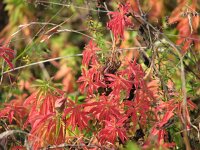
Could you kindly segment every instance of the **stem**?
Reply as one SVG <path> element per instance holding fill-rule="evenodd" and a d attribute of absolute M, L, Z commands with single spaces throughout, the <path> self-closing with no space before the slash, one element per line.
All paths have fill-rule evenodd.
<path fill-rule="evenodd" d="M 53 2 L 43 1 L 44 0 L 40 0 L 36 2 L 40 3 L 49 4 L 61 6 L 65 7 L 69 7 L 67 8 L 71 7 L 78 8 L 76 9 L 88 10 L 96 12 L 100 12 L 107 13 L 110 11 L 100 10 L 95 9 L 84 7 L 78 6 L 67 4 Z"/>

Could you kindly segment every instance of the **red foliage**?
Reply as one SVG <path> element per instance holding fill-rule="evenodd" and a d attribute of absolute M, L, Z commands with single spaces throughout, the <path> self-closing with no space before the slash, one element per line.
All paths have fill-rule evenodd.
<path fill-rule="evenodd" d="M 67 105 L 69 107 L 65 108 L 63 115 L 64 121 L 66 118 L 66 124 L 67 126 L 71 126 L 72 128 L 72 130 L 74 130 L 76 126 L 81 130 L 82 130 L 88 127 L 89 116 L 88 115 L 84 110 L 84 105 L 82 104 L 78 104 L 70 99 L 68 97 L 67 102 L 68 100 Z M 69 118 L 68 116 L 69 114 Z"/>
<path fill-rule="evenodd" d="M 24 107 L 30 108 L 30 112 L 29 116 L 32 116 L 32 113 L 35 114 L 35 111 L 39 113 L 40 114 L 47 114 L 51 112 L 54 112 L 55 110 L 54 105 L 55 107 L 55 102 L 59 97 L 55 95 L 52 94 L 52 93 L 44 95 L 38 91 L 33 93 L 26 99 L 26 101 L 24 103 Z"/>
<path fill-rule="evenodd" d="M 177 41 L 177 44 L 182 45 L 182 51 L 183 53 L 187 52 L 188 49 L 194 41 L 195 45 L 195 47 L 198 47 L 199 44 L 198 43 L 195 39 L 198 39 L 197 32 L 197 31 L 199 24 L 199 15 L 195 16 L 191 16 L 191 15 L 187 13 L 194 12 L 195 12 L 197 8 L 196 9 L 197 3 L 195 0 L 192 1 L 192 5 L 191 5 L 187 7 L 186 8 L 187 2 L 188 1 L 184 0 L 179 3 L 179 4 L 172 13 L 169 19 L 169 23 L 171 24 L 177 22 L 178 22 L 177 29 L 179 32 L 179 36 L 180 36 Z M 185 11 L 183 12 L 182 10 L 184 9 Z"/>
<path fill-rule="evenodd" d="M 96 52 L 98 50 L 100 50 L 93 41 L 90 41 L 88 45 L 86 46 L 84 51 L 83 52 L 83 58 L 82 63 L 84 66 L 84 68 L 82 68 L 82 76 L 76 81 L 80 83 L 79 89 L 82 93 L 86 92 L 89 94 L 91 94 L 95 92 L 100 87 L 106 87 L 105 83 L 103 83 L 102 78 L 100 73 L 101 71 L 101 67 L 99 63 L 98 62 Z M 90 69 L 89 67 L 90 65 Z"/>
<path fill-rule="evenodd" d="M 27 96 L 25 95 L 21 95 L 23 96 L 18 96 L 14 99 L 9 102 L 9 103 L 3 105 L 5 106 L 4 109 L 0 110 L 0 118 L 6 118 L 8 119 L 10 124 L 11 124 L 12 120 L 15 119 L 15 121 L 21 125 L 23 118 L 25 118 L 28 113 L 27 109 L 23 106 L 24 98 Z"/>
<path fill-rule="evenodd" d="M 138 123 L 139 123 L 143 125 L 146 125 L 147 117 L 148 113 L 150 110 L 150 102 L 148 98 L 143 96 L 143 94 L 145 93 L 141 92 L 142 93 L 136 92 L 135 96 L 134 101 L 126 101 L 124 102 L 125 106 L 129 107 L 128 108 L 126 114 L 128 118 L 130 116 L 132 119 L 132 121 L 135 128 Z"/>
<path fill-rule="evenodd" d="M 151 10 L 149 16 L 152 16 L 149 18 L 153 19 L 157 19 L 157 18 L 162 16 L 163 8 L 163 0 L 149 0 L 148 2 L 150 6 Z"/>
<path fill-rule="evenodd" d="M 154 141 L 155 147 L 170 148 L 172 148 L 176 145 L 175 144 L 173 141 L 172 143 L 166 142 L 166 139 L 168 139 L 168 135 L 165 129 L 159 129 L 159 130 L 155 128 L 153 128 L 151 132 L 151 136 L 153 137 Z M 148 145 L 150 145 L 148 142 L 142 147 L 146 149 L 147 147 L 148 149 Z"/>
<path fill-rule="evenodd" d="M 11 68 L 12 68 L 13 70 L 14 66 L 11 61 L 12 61 L 12 60 L 14 57 L 14 50 L 11 49 L 6 47 L 0 47 L 0 57 L 2 57 L 7 63 L 10 67 Z"/>
<path fill-rule="evenodd" d="M 110 74 L 106 74 L 107 78 L 107 82 L 108 81 L 111 83 L 107 86 L 111 88 L 112 88 L 112 92 L 110 93 L 113 95 L 117 95 L 115 96 L 119 95 L 121 90 L 125 90 L 128 96 L 128 94 L 129 94 L 132 87 L 132 85 L 131 81 L 129 81 L 126 79 L 121 76 L 123 75 L 116 75 Z"/>
<path fill-rule="evenodd" d="M 86 45 L 84 49 L 83 54 L 82 64 L 86 66 L 89 66 L 90 65 L 90 61 L 94 62 L 92 63 L 95 64 L 96 59 L 97 60 L 96 56 L 97 58 L 96 53 L 98 50 L 101 50 L 97 47 L 96 42 L 95 44 L 92 40 L 90 41 L 89 41 L 88 45 Z"/>
<path fill-rule="evenodd" d="M 41 91 L 43 90 L 38 90 L 30 95 L 25 101 L 23 105 L 25 107 L 29 109 L 29 114 L 27 119 L 23 127 L 27 127 L 29 123 L 31 126 L 31 130 L 30 132 L 31 134 L 28 139 L 31 142 L 34 149 L 38 149 L 42 147 L 47 146 L 47 144 L 60 144 L 65 141 L 64 130 L 64 126 L 61 122 L 62 118 L 56 110 L 56 108 L 60 108 L 63 103 L 63 93 L 59 90 L 51 91 L 53 90 Z M 58 107 L 58 103 L 62 103 L 59 105 Z M 57 107 L 54 106 L 56 105 Z"/>
<path fill-rule="evenodd" d="M 119 13 L 118 11 L 114 12 L 110 12 L 107 14 L 112 16 L 112 19 L 108 22 L 107 27 L 111 30 L 112 30 L 113 33 L 116 40 L 118 37 L 118 36 L 122 38 L 123 40 L 124 36 L 124 28 L 128 26 L 132 26 L 133 25 L 127 15 L 128 15 L 130 7 L 130 4 L 128 3 L 124 5 L 120 4 L 119 7 Z"/>
<path fill-rule="evenodd" d="M 49 113 L 45 115 L 37 115 L 37 117 L 35 117 L 35 121 L 32 122 L 32 128 L 30 132 L 31 135 L 30 135 L 28 139 L 32 145 L 34 149 L 38 149 L 42 147 L 46 147 L 48 144 L 52 144 L 55 145 L 63 143 L 65 140 L 65 136 L 63 130 L 64 132 L 65 127 L 62 125 L 60 116 L 58 115 L 54 112 L 55 113 Z"/>
<path fill-rule="evenodd" d="M 143 70 L 141 66 L 142 65 L 140 65 L 136 63 L 136 58 L 133 62 L 129 62 L 129 76 L 134 78 L 133 81 L 136 88 L 137 90 L 139 86 L 143 86 L 142 85 L 144 81 L 143 82 L 144 75 L 145 75 Z"/>
<path fill-rule="evenodd" d="M 190 99 L 187 100 L 186 115 L 186 120 L 183 120 L 183 101 L 179 97 L 179 93 L 169 92 L 170 99 L 164 100 L 165 94 L 160 85 L 154 78 L 148 77 L 148 83 L 145 79 L 145 73 L 141 65 L 137 63 L 136 59 L 123 64 L 117 65 L 117 61 L 115 55 L 116 51 L 113 47 L 111 58 L 106 58 L 105 63 L 98 58 L 97 53 L 100 49 L 95 42 L 91 40 L 85 47 L 83 52 L 82 69 L 82 74 L 78 80 L 80 92 L 87 96 L 84 102 L 77 99 L 70 98 L 70 96 L 66 96 L 64 92 L 52 87 L 48 84 L 39 88 L 34 92 L 24 101 L 23 97 L 15 99 L 6 104 L 4 109 L 0 110 L 0 118 L 7 118 L 11 124 L 14 118 L 16 121 L 20 120 L 20 125 L 23 124 L 24 128 L 30 129 L 30 134 L 28 138 L 33 149 L 40 149 L 48 146 L 49 144 L 56 145 L 66 142 L 67 130 L 71 130 L 76 138 L 80 135 L 75 135 L 74 130 L 78 129 L 81 137 L 85 130 L 92 129 L 92 138 L 95 137 L 101 145 L 111 144 L 115 145 L 115 141 L 125 143 L 129 138 L 129 131 L 131 134 L 130 139 L 134 137 L 134 133 L 138 127 L 142 130 L 151 129 L 149 133 L 145 132 L 145 143 L 142 148 L 148 148 L 153 144 L 157 147 L 173 147 L 174 143 L 167 140 L 168 133 L 166 129 L 172 119 L 173 120 L 177 115 L 183 123 L 184 121 L 189 129 L 191 124 L 190 121 L 189 111 L 197 108 Z M 130 6 L 128 3 L 119 5 L 119 11 L 107 13 L 113 18 L 108 22 L 107 27 L 113 32 L 115 39 L 124 38 L 124 31 L 125 27 L 133 25 L 128 17 L 130 10 Z M 191 39 L 184 43 L 182 36 L 197 37 L 191 31 L 191 26 L 186 18 L 180 18 L 180 8 L 185 5 L 185 1 L 175 9 L 170 18 L 169 23 L 178 22 L 177 28 L 179 32 L 180 37 L 177 42 L 179 44 L 183 43 L 183 52 L 185 52 L 193 41 Z M 11 61 L 14 57 L 14 51 L 8 48 L 0 47 L 0 56 L 3 57 L 10 67 L 13 68 Z M 68 70 L 64 66 L 55 77 L 59 79 L 67 74 Z M 153 5 L 154 0 L 150 0 L 153 6 L 153 10 L 157 10 L 154 15 L 159 16 L 158 8 L 162 7 L 160 2 Z M 198 26 L 198 20 L 194 18 L 192 26 L 195 32 Z M 79 140 L 83 142 L 82 137 Z M 194 5 L 190 6 L 195 9 Z M 117 45 L 113 42 L 114 47 Z M 168 86 L 168 89 L 173 88 Z M 25 122 L 22 121 L 26 118 Z"/>
<path fill-rule="evenodd" d="M 158 146 L 166 147 L 167 148 L 174 147 L 175 145 L 175 143 L 170 143 L 165 139 L 167 139 L 166 137 L 168 136 L 166 128 L 171 125 L 169 120 L 173 120 L 175 115 L 179 116 L 179 118 L 182 118 L 182 101 L 174 99 L 172 99 L 166 102 L 161 101 L 161 102 L 156 108 L 154 112 L 155 112 L 156 121 L 153 126 L 151 132 L 151 133 L 149 136 L 150 139 L 154 139 L 155 144 Z M 186 109 L 187 114 L 186 118 L 187 118 L 186 120 L 182 120 L 182 122 L 186 122 L 188 128 L 190 128 L 190 119 L 188 107 L 191 110 L 195 109 L 196 107 L 194 103 L 192 103 L 188 98 L 188 106 Z M 149 147 L 147 145 L 146 143 L 145 147 Z"/>
<path fill-rule="evenodd" d="M 97 102 L 89 103 L 89 105 L 91 108 L 89 112 L 93 114 L 97 120 L 102 121 L 106 120 L 108 121 L 113 119 L 117 119 L 121 118 L 121 113 L 120 113 L 121 111 L 119 107 L 119 99 L 117 99 L 113 96 L 114 97 L 108 97 L 104 95 L 102 95 L 99 99 L 99 101 Z"/>
<path fill-rule="evenodd" d="M 25 150 L 27 149 L 23 146 L 14 146 L 10 149 L 13 150 Z"/>
<path fill-rule="evenodd" d="M 114 119 L 107 121 L 109 120 L 104 121 L 105 123 L 105 127 L 100 131 L 98 135 L 100 143 L 104 144 L 105 142 L 109 142 L 113 144 L 114 144 L 114 143 L 116 139 L 116 136 L 117 138 L 118 136 L 123 143 L 124 143 L 126 139 L 127 141 L 126 129 L 122 126 L 124 126 L 124 122 L 128 119 L 126 117 L 122 117 L 124 118 L 121 118 L 116 121 L 116 119 Z"/>
<path fill-rule="evenodd" d="M 82 93 L 87 92 L 89 94 L 95 93 L 93 92 L 98 90 L 97 89 L 102 85 L 98 84 L 102 82 L 99 82 L 100 75 L 95 68 L 91 68 L 88 70 L 87 71 L 84 67 L 82 70 L 82 76 L 76 81 L 81 83 L 79 87 L 79 89 Z"/>

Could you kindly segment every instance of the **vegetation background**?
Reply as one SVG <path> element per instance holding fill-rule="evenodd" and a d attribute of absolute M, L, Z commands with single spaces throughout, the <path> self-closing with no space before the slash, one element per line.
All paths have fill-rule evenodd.
<path fill-rule="evenodd" d="M 55 149 L 56 145 L 61 148 L 94 149 L 167 149 L 200 149 L 200 116 L 200 40 L 199 16 L 200 4 L 199 0 L 145 0 L 141 1 L 133 0 L 52 0 L 0 0 L 0 7 L 0 108 L 0 145 L 5 148 L 14 149 Z M 89 107 L 81 104 L 87 104 L 89 97 L 96 100 L 102 96 L 103 91 L 99 87 L 118 80 L 118 74 L 109 72 L 108 62 L 113 58 L 114 69 L 119 70 L 119 78 L 125 74 L 124 79 L 128 80 L 126 69 L 131 61 L 137 61 L 136 73 L 134 81 L 139 71 L 144 72 L 144 77 L 138 76 L 139 82 L 144 80 L 146 88 L 153 93 L 155 102 L 150 105 L 143 101 L 136 113 L 137 119 L 132 121 L 125 107 L 131 106 L 125 102 L 127 87 L 129 92 L 133 89 L 132 83 L 128 88 L 129 82 L 119 79 L 119 85 L 113 84 L 112 86 L 121 87 L 119 97 L 119 108 L 114 105 L 121 115 L 118 119 L 118 124 L 123 131 L 113 130 L 117 134 L 110 137 L 113 141 L 107 138 L 102 132 L 106 132 L 106 118 L 101 120 L 94 115 L 96 110 L 92 112 Z M 81 88 L 84 67 L 88 70 L 94 65 L 81 60 L 85 57 L 91 60 L 94 54 L 84 54 L 87 49 L 96 49 L 102 49 L 98 54 L 98 60 L 100 66 L 104 67 L 102 74 L 112 74 L 108 80 L 94 85 L 90 83 Z M 72 119 L 71 122 L 65 122 L 66 118 L 61 116 L 71 112 L 66 108 L 76 104 L 80 104 L 79 112 L 84 116 L 77 116 L 88 123 L 81 123 Z M 109 12 L 119 12 L 124 16 L 122 25 L 118 27 L 119 20 L 114 20 L 116 15 Z M 143 116 L 140 109 L 158 111 L 157 118 L 148 114 Z M 140 93 L 143 86 L 139 85 L 132 93 Z M 138 116 L 146 117 L 146 123 L 142 123 Z M 42 119 L 33 115 L 36 113 L 45 115 Z M 34 112 L 31 108 L 37 100 L 37 105 Z M 158 132 L 152 129 L 158 130 L 156 123 L 160 121 Z M 120 70 L 116 65 L 120 59 Z M 52 98 L 54 102 L 52 105 L 48 103 Z M 144 99 L 151 99 L 148 94 Z M 173 47 L 173 45 L 178 46 L 177 50 Z M 85 118 L 84 113 L 90 114 Z M 92 46 L 91 41 L 97 43 Z M 116 48 L 118 52 L 112 53 Z M 110 133 L 110 127 L 106 133 Z M 179 107 L 183 108 L 181 113 Z M 92 88 L 90 92 L 88 86 Z M 50 96 L 46 99 L 45 95 Z M 65 98 L 67 102 L 65 107 Z"/>

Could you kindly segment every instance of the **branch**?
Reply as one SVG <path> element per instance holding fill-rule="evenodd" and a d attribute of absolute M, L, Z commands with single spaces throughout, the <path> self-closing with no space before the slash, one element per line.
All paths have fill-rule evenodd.
<path fill-rule="evenodd" d="M 96 12 L 100 12 L 106 13 L 110 12 L 106 10 L 95 9 L 84 7 L 78 6 L 67 4 L 52 2 L 51 2 L 40 0 L 42 1 L 39 0 L 36 2 L 40 3 L 49 4 L 61 6 L 65 7 L 69 7 L 67 8 L 71 7 L 78 8 L 76 9 L 88 10 Z"/>
<path fill-rule="evenodd" d="M 76 54 L 74 55 L 69 55 L 58 57 L 45 60 L 40 61 L 25 65 L 21 66 L 15 68 L 1 73 L 0 75 L 4 75 L 4 74 L 12 72 L 18 70 L 28 67 L 44 63 L 58 60 L 62 59 L 66 59 L 74 57 L 79 57 L 84 55 L 82 54 Z M 132 50 L 142 49 L 146 49 L 146 47 L 131 47 L 133 48 L 128 48 L 116 49 L 116 51 Z M 107 51 L 103 51 L 96 53 L 99 54 L 104 52 L 108 52 L 109 50 Z"/>
<path fill-rule="evenodd" d="M 98 146 L 92 145 L 79 144 L 77 145 L 64 143 L 62 144 L 50 146 L 46 147 L 48 148 L 43 148 L 43 150 L 53 149 L 60 148 L 78 148 L 82 147 L 83 149 L 83 147 L 92 148 L 98 148 Z"/>

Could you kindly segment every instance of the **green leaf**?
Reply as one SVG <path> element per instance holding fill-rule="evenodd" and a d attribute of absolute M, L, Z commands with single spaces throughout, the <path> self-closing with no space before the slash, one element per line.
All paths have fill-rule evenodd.
<path fill-rule="evenodd" d="M 125 150 L 140 150 L 140 148 L 136 145 L 137 144 L 130 141 L 128 141 L 126 146 Z"/>

